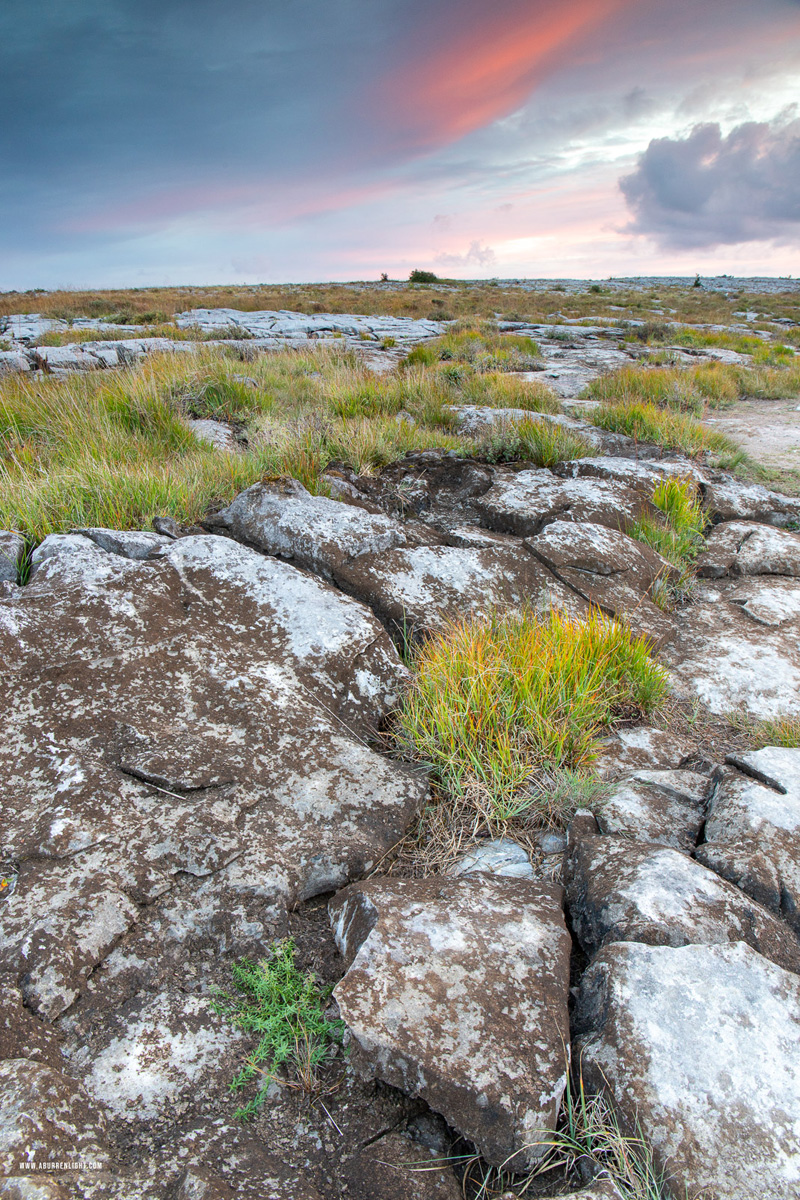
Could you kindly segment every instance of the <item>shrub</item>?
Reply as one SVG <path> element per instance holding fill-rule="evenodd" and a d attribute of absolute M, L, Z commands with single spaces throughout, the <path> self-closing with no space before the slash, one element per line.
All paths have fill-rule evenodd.
<path fill-rule="evenodd" d="M 230 1085 L 232 1091 L 239 1092 L 255 1079 L 260 1080 L 257 1093 L 235 1114 L 243 1119 L 254 1117 L 264 1102 L 270 1082 L 285 1068 L 294 1084 L 310 1094 L 317 1089 L 319 1068 L 330 1059 L 332 1047 L 343 1040 L 343 1021 L 327 1019 L 326 1010 L 332 986 L 322 986 L 312 972 L 303 973 L 295 966 L 295 942 L 291 938 L 275 943 L 269 958 L 257 964 L 244 959 L 231 969 L 238 996 L 217 990 L 211 1004 L 215 1011 L 229 1018 L 239 1030 L 260 1035 L 258 1044 Z"/>
<path fill-rule="evenodd" d="M 457 798 L 477 789 L 494 820 L 502 822 L 522 813 L 535 813 L 537 803 L 536 772 L 585 769 L 595 755 L 599 734 L 620 712 L 650 712 L 666 693 L 666 673 L 650 657 L 647 640 L 634 637 L 623 625 L 596 614 L 580 622 L 555 611 L 541 618 L 530 611 L 499 616 L 485 621 L 462 621 L 424 643 L 413 655 L 414 680 L 399 713 L 396 736 L 399 747 L 431 767 L 440 786 Z M 565 821 L 570 813 L 561 811 L 549 818 Z"/>
<path fill-rule="evenodd" d="M 418 269 L 413 269 L 409 276 L 410 283 L 420 283 L 425 284 L 438 282 L 438 278 L 436 274 L 430 271 Z"/>

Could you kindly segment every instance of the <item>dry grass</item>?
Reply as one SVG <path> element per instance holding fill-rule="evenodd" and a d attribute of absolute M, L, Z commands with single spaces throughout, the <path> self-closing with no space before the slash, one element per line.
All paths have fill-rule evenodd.
<path fill-rule="evenodd" d="M 592 423 L 605 430 L 623 434 L 639 442 L 651 443 L 666 449 L 677 450 L 691 458 L 707 452 L 719 454 L 735 455 L 739 448 L 725 435 L 707 428 L 691 414 L 671 408 L 661 408 L 654 404 L 631 399 L 620 402 L 604 402 L 590 414 Z"/>
<path fill-rule="evenodd" d="M 572 460 L 593 455 L 597 451 L 587 439 L 567 428 L 549 422 L 533 419 L 524 419 L 517 421 L 500 421 L 490 426 L 476 441 L 476 455 L 491 463 L 521 461 L 540 467 L 553 467 L 559 462 Z"/>
<path fill-rule="evenodd" d="M 407 356 L 403 363 L 413 366 L 432 366 L 443 361 L 470 365 L 476 372 L 491 371 L 517 371 L 535 369 L 541 356 L 538 345 L 528 336 L 499 332 L 494 322 L 484 322 L 476 324 L 460 322 L 453 326 L 444 336 L 417 345 Z"/>
<path fill-rule="evenodd" d="M 746 712 L 731 714 L 729 719 L 731 726 L 745 736 L 750 749 L 761 749 L 767 746 L 775 746 L 783 748 L 800 749 L 800 717 L 778 716 L 773 718 L 763 719 L 754 718 Z"/>
<path fill-rule="evenodd" d="M 604 288 L 571 292 L 557 284 L 533 291 L 509 282 L 440 281 L 435 285 L 415 286 L 405 282 L 377 283 L 366 282 L 350 284 L 243 285 L 100 290 L 77 292 L 8 292 L 0 295 L 0 316 L 16 313 L 38 313 L 68 319 L 80 316 L 113 318 L 123 323 L 162 322 L 192 308 L 233 308 L 245 311 L 288 309 L 303 312 L 352 313 L 459 319 L 492 318 L 498 313 L 506 320 L 549 321 L 603 317 L 611 321 L 652 319 L 654 304 L 677 323 L 694 324 L 701 323 L 732 324 L 735 311 L 744 307 L 754 308 L 769 318 L 800 320 L 800 294 L 796 291 L 774 294 L 741 296 L 683 286 L 647 288 Z"/>

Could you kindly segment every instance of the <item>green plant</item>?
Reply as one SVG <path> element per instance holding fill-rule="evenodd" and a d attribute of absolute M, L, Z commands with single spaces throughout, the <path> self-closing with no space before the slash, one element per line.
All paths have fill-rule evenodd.
<path fill-rule="evenodd" d="M 800 749 L 800 717 L 783 716 L 761 719 L 752 717 L 748 712 L 744 711 L 731 714 L 729 718 L 730 724 L 741 733 L 745 734 L 754 749 L 760 749 L 766 746 L 776 746 L 784 748 Z"/>
<path fill-rule="evenodd" d="M 438 276 L 431 271 L 415 269 L 410 272 L 409 279 L 410 283 L 434 283 L 438 281 Z"/>
<path fill-rule="evenodd" d="M 688 596 L 694 581 L 694 563 L 704 544 L 704 533 L 709 521 L 698 495 L 696 486 L 691 479 L 682 480 L 672 477 L 656 483 L 652 499 L 653 506 L 662 514 L 660 519 L 645 515 L 633 524 L 629 532 L 632 537 L 652 547 L 677 569 L 677 577 L 659 579 L 653 593 L 653 599 L 664 607 Z"/>
<path fill-rule="evenodd" d="M 430 765 L 441 788 L 458 798 L 473 793 L 490 818 L 502 822 L 531 811 L 541 799 L 541 772 L 583 771 L 593 759 L 601 730 L 611 724 L 618 712 L 650 712 L 667 692 L 666 672 L 652 660 L 646 639 L 634 637 L 625 627 L 596 613 L 581 622 L 555 611 L 542 618 L 529 611 L 455 624 L 422 644 L 411 656 L 415 676 L 398 715 L 395 739 L 404 752 Z M 549 813 L 548 820 L 568 820 L 568 811 Z"/>
<path fill-rule="evenodd" d="M 239 1092 L 255 1079 L 260 1080 L 256 1094 L 235 1114 L 243 1120 L 254 1117 L 265 1101 L 269 1085 L 283 1069 L 288 1073 L 287 1084 L 311 1093 L 318 1089 L 318 1069 L 330 1060 L 332 1047 L 342 1041 L 345 1023 L 325 1016 L 332 987 L 321 985 L 312 972 L 302 973 L 295 964 L 295 942 L 288 938 L 275 944 L 269 958 L 257 964 L 245 959 L 233 965 L 232 972 L 238 996 L 217 990 L 212 1001 L 213 1010 L 229 1019 L 241 1032 L 259 1034 L 258 1044 L 230 1085 L 232 1091 Z"/>
<path fill-rule="evenodd" d="M 518 371 L 533 368 L 539 364 L 541 353 L 537 344 L 529 336 L 501 333 L 494 322 L 460 322 L 441 337 L 429 340 L 416 346 L 406 357 L 403 365 L 414 366 L 430 366 L 443 361 L 454 361 L 471 365 L 475 371 Z"/>
<path fill-rule="evenodd" d="M 592 424 L 611 432 L 621 433 L 637 441 L 651 443 L 664 448 L 678 450 L 691 457 L 707 451 L 731 454 L 737 450 L 736 444 L 723 434 L 708 429 L 689 413 L 659 408 L 655 404 L 633 401 L 616 403 L 601 403 L 591 414 Z"/>
<path fill-rule="evenodd" d="M 551 467 L 559 462 L 588 457 L 597 452 L 591 443 L 580 435 L 558 424 L 531 418 L 517 421 L 503 421 L 492 424 L 475 442 L 475 456 L 490 462 L 519 461 L 530 462 L 540 467 Z"/>

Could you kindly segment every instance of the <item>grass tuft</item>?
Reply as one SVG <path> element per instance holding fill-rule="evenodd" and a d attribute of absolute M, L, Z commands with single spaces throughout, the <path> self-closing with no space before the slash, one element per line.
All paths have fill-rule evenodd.
<path fill-rule="evenodd" d="M 729 718 L 730 724 L 739 732 L 744 734 L 751 744 L 751 749 L 761 749 L 768 745 L 792 749 L 800 749 L 800 717 L 782 716 L 763 719 L 755 718 L 745 711 L 732 714 Z"/>
<path fill-rule="evenodd" d="M 475 442 L 475 456 L 490 462 L 526 461 L 541 467 L 551 467 L 560 462 L 589 457 L 598 452 L 587 439 L 560 425 L 533 419 L 524 419 L 519 421 L 498 422 L 491 426 Z"/>
<path fill-rule="evenodd" d="M 706 452 L 734 454 L 738 449 L 734 443 L 723 434 L 708 429 L 689 413 L 669 408 L 660 408 L 652 402 L 627 401 L 602 403 L 591 414 L 592 423 L 605 430 L 626 435 L 636 441 L 650 443 L 663 448 L 680 451 L 691 458 Z"/>
<path fill-rule="evenodd" d="M 696 487 L 691 479 L 668 478 L 655 485 L 652 501 L 655 508 L 662 514 L 661 519 L 645 516 L 636 521 L 630 530 L 630 536 L 650 546 L 676 567 L 678 572 L 677 579 L 658 579 L 653 599 L 665 608 L 689 595 L 694 581 L 694 564 L 704 545 L 704 533 L 708 523 L 708 517 L 697 494 Z"/>
<path fill-rule="evenodd" d="M 466 322 L 460 323 L 439 338 L 432 339 L 416 346 L 405 358 L 404 364 L 408 366 L 432 366 L 441 362 L 451 362 L 470 365 L 475 371 L 516 371 L 532 369 L 539 365 L 541 353 L 533 338 L 523 335 L 501 333 L 492 322 L 485 321 L 477 324 Z"/>
<path fill-rule="evenodd" d="M 257 1092 L 235 1114 L 244 1120 L 254 1117 L 265 1101 L 269 1085 L 284 1069 L 288 1075 L 287 1084 L 311 1094 L 319 1089 L 318 1070 L 330 1059 L 332 1047 L 343 1042 L 344 1022 L 327 1018 L 326 1011 L 332 987 L 322 986 L 312 972 L 302 973 L 296 966 L 294 940 L 289 938 L 276 943 L 269 958 L 257 964 L 244 959 L 231 968 L 238 995 L 217 991 L 211 1005 L 217 1013 L 227 1017 L 241 1031 L 260 1035 L 258 1045 L 230 1085 L 232 1091 L 239 1092 L 255 1079 L 260 1080 Z"/>
<path fill-rule="evenodd" d="M 542 786 L 542 774 L 585 771 L 596 753 L 599 737 L 617 714 L 652 711 L 667 692 L 666 672 L 652 660 L 646 639 L 634 637 L 624 626 L 597 613 L 580 622 L 555 611 L 541 618 L 530 612 L 498 616 L 483 622 L 465 621 L 428 640 L 413 654 L 414 680 L 399 712 L 395 738 L 400 749 L 430 766 L 440 787 L 459 800 L 478 794 L 489 818 L 500 824 L 523 814 L 540 817 L 543 823 L 559 824 L 569 819 L 571 803 L 553 801 L 553 790 Z M 562 790 L 563 797 L 575 797 L 575 787 Z"/>

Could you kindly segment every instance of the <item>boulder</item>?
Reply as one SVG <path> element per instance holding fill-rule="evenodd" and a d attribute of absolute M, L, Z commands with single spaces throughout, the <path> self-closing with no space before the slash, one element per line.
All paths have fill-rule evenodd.
<path fill-rule="evenodd" d="M 697 572 L 701 577 L 716 578 L 727 576 L 753 576 L 770 575 L 800 577 L 800 535 L 770 526 L 734 520 L 716 526 L 709 535 L 704 551 L 697 560 Z"/>
<path fill-rule="evenodd" d="M 268 483 L 258 483 L 236 497 L 231 504 L 208 521 L 209 526 L 225 530 L 238 540 L 270 554 L 279 556 L 329 579 L 351 559 L 364 555 L 375 556 L 407 543 L 407 538 L 402 525 L 381 514 L 370 513 L 361 508 L 322 496 L 313 496 L 297 481 L 289 479 Z"/>
<path fill-rule="evenodd" d="M 644 632 L 654 639 L 667 634 L 672 628 L 672 620 L 651 602 L 650 595 L 657 580 L 669 581 L 676 572 L 669 562 L 649 547 L 636 541 L 620 531 L 600 524 L 555 520 L 535 536 L 526 540 L 525 545 L 555 576 L 574 590 L 588 602 L 598 606 L 611 615 L 627 620 L 637 632 Z"/>
<path fill-rule="evenodd" d="M 686 770 L 641 770 L 618 782 L 607 797 L 598 802 L 596 816 L 601 832 L 672 847 L 685 853 L 693 851 L 705 819 L 706 805 L 714 784 L 711 778 Z"/>
<path fill-rule="evenodd" d="M 349 971 L 333 992 L 352 1036 L 353 1060 L 359 1069 L 423 1099 L 477 1146 L 487 1160 L 498 1165 L 512 1158 L 514 1168 L 529 1166 L 545 1151 L 536 1138 L 554 1127 L 566 1077 L 569 1039 L 567 1009 L 571 941 L 563 923 L 558 886 L 478 874 L 459 878 L 376 879 L 347 888 L 330 903 L 331 922 Z"/>
<path fill-rule="evenodd" d="M 665 478 L 675 478 L 691 480 L 700 486 L 706 479 L 706 472 L 694 462 L 688 459 L 643 461 L 609 455 L 602 457 L 590 458 L 560 462 L 553 467 L 553 474 L 563 478 L 591 478 L 613 481 L 643 490 L 651 496 L 655 486 Z"/>
<path fill-rule="evenodd" d="M 192 432 L 200 441 L 222 452 L 235 452 L 240 448 L 232 428 L 223 422 L 204 418 L 191 420 L 187 422 Z"/>
<path fill-rule="evenodd" d="M 90 1103 L 81 1085 L 75 1080 L 57 1070 L 22 1058 L 0 1061 L 0 1084 L 3 1096 L 2 1113 L 0 1120 L 0 1172 L 5 1176 L 27 1177 L 19 1165 L 31 1161 L 40 1171 L 44 1163 L 84 1162 L 87 1172 L 109 1169 L 109 1157 L 103 1118 Z"/>
<path fill-rule="evenodd" d="M 0 582 L 7 581 L 16 582 L 18 576 L 19 566 L 25 551 L 25 543 L 23 538 L 17 533 L 10 531 L 0 530 Z"/>
<path fill-rule="evenodd" d="M 770 491 L 761 485 L 740 483 L 728 477 L 715 482 L 706 483 L 703 490 L 706 505 L 713 519 L 718 522 L 751 521 L 782 527 L 796 523 L 800 518 L 800 499 L 781 495 Z"/>
<path fill-rule="evenodd" d="M 431 546 L 395 550 L 359 558 L 338 570 L 334 578 L 344 591 L 368 604 L 388 627 L 406 637 L 443 629 L 452 620 L 483 617 L 502 608 L 520 609 L 527 605 L 544 608 L 552 605 L 579 612 L 586 607 L 583 601 L 561 583 L 523 548 L 493 546 L 473 549 L 444 546 Z"/>
<path fill-rule="evenodd" d="M 800 716 L 800 580 L 748 578 L 740 580 L 698 581 L 692 604 L 681 610 L 680 621 L 675 621 L 673 635 L 658 647 L 661 657 L 667 662 L 675 691 L 689 700 L 700 700 L 712 713 L 723 716 L 739 709 L 747 709 L 754 717 L 768 717 L 778 713 Z"/>
<path fill-rule="evenodd" d="M 739 889 L 677 850 L 611 837 L 575 837 L 565 862 L 564 881 L 572 925 L 586 953 L 591 956 L 608 943 L 633 941 L 657 945 L 679 946 L 697 943 L 712 944 L 743 941 L 784 968 L 800 973 L 800 945 L 785 924 L 743 894 Z"/>
<path fill-rule="evenodd" d="M 669 1193 L 680 1200 L 687 1196 L 713 1196 L 715 1200 L 794 1200 L 800 1190 L 800 1156 L 798 1152 L 800 1097 L 800 980 L 740 942 L 730 945 L 695 945 L 677 948 L 618 942 L 603 949 L 583 977 L 576 1016 L 583 1075 L 588 1088 L 607 1089 L 631 1134 L 638 1125 L 666 1174 Z"/>
<path fill-rule="evenodd" d="M 0 602 L 0 651 L 10 683 L 0 699 L 4 732 L 0 753 L 4 790 L 4 845 L 20 866 L 15 892 L 3 902 L 0 968 L 21 975 L 27 1005 L 52 1020 L 85 989 L 88 975 L 125 939 L 140 938 L 156 958 L 170 939 L 231 948 L 244 929 L 251 943 L 273 936 L 279 909 L 362 876 L 401 838 L 428 789 L 425 777 L 371 750 L 365 738 L 396 703 L 407 674 L 382 627 L 368 610 L 316 578 L 222 537 L 181 537 L 156 559 L 141 561 L 108 552 L 84 535 L 58 535 L 29 584 Z"/>
<path fill-rule="evenodd" d="M 696 850 L 699 859 L 773 912 L 781 913 L 800 936 L 800 750 L 768 747 L 763 750 L 743 755 L 732 760 L 757 778 L 734 776 L 723 780 L 711 804 L 705 828 L 705 842 Z"/>
<path fill-rule="evenodd" d="M 534 537 L 548 524 L 554 521 L 587 522 L 615 529 L 626 529 L 644 514 L 653 511 L 649 499 L 641 488 L 630 487 L 617 481 L 592 478 L 558 478 L 548 469 L 520 471 L 498 479 L 491 489 L 473 502 L 481 520 L 489 528 L 523 537 Z"/>

